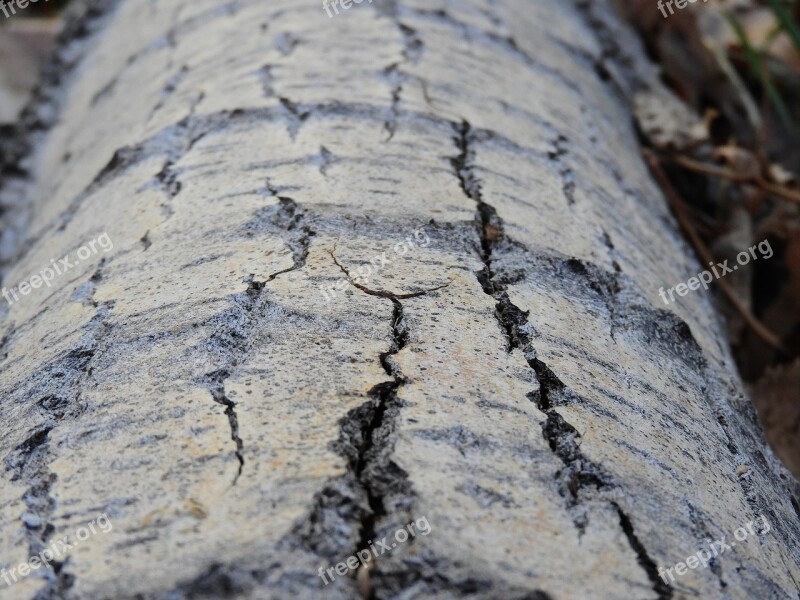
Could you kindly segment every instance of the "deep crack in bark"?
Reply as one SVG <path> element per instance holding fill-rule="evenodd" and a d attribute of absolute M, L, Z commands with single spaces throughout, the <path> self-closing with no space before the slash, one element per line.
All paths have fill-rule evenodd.
<path fill-rule="evenodd" d="M 244 453 L 244 445 L 239 433 L 238 417 L 236 413 L 236 403 L 228 398 L 225 391 L 225 381 L 229 376 L 228 371 L 222 370 L 207 375 L 209 389 L 215 402 L 225 407 L 225 414 L 229 421 L 231 432 L 231 438 L 234 442 L 236 446 L 235 455 L 239 463 L 239 468 L 233 483 L 235 486 L 242 473 L 245 464 Z"/>
<path fill-rule="evenodd" d="M 376 523 L 387 514 L 384 502 L 383 491 L 378 489 L 367 475 L 367 468 L 381 466 L 378 462 L 380 458 L 380 440 L 377 433 L 385 426 L 392 429 L 394 420 L 401 404 L 396 392 L 405 382 L 390 359 L 405 347 L 409 333 L 404 329 L 402 304 L 396 299 L 392 299 L 394 308 L 392 322 L 392 345 L 388 351 L 380 355 L 380 362 L 387 374 L 391 376 L 392 380 L 378 384 L 367 393 L 374 400 L 368 421 L 362 421 L 362 426 L 366 424 L 362 445 L 358 450 L 358 458 L 353 468 L 357 480 L 366 493 L 370 510 L 361 521 L 359 545 L 354 552 L 366 548 L 377 537 Z M 377 592 L 370 582 L 370 572 L 374 568 L 371 563 L 368 567 L 361 567 L 357 575 L 361 584 L 360 589 L 363 600 L 376 600 Z M 366 575 L 361 574 L 361 570 L 366 570 Z"/>
<path fill-rule="evenodd" d="M 562 483 L 561 494 L 568 499 L 568 507 L 573 508 L 581 503 L 581 490 L 589 487 L 599 490 L 616 485 L 606 472 L 583 455 L 579 442 L 581 435 L 555 408 L 580 401 L 580 397 L 570 390 L 537 355 L 529 333 L 528 314 L 512 303 L 508 295 L 506 282 L 497 277 L 492 267 L 495 251 L 502 245 L 511 244 L 505 234 L 504 225 L 494 208 L 483 200 L 480 182 L 475 173 L 473 144 L 475 137 L 468 122 L 464 121 L 455 130 L 457 135 L 454 140 L 460 153 L 451 160 L 462 191 L 477 204 L 475 221 L 480 242 L 478 251 L 485 268 L 476 274 L 485 293 L 496 301 L 495 315 L 508 340 L 508 351 L 521 350 L 539 382 L 539 389 L 527 395 L 547 417 L 542 426 L 542 433 L 550 448 L 566 467 L 555 475 Z M 672 597 L 673 589 L 658 577 L 655 563 L 648 555 L 643 545 L 635 535 L 631 520 L 616 503 L 610 502 L 620 517 L 620 523 L 630 546 L 660 599 L 666 600 Z M 573 520 L 580 536 L 589 522 L 583 513 Z"/>
<path fill-rule="evenodd" d="M 638 563 L 646 573 L 652 584 L 654 590 L 658 595 L 659 600 L 669 600 L 673 595 L 673 588 L 661 578 L 658 573 L 658 568 L 656 564 L 648 554 L 644 546 L 636 535 L 630 518 L 617 503 L 612 502 L 612 505 L 616 510 L 620 520 L 620 525 L 627 539 L 630 546 L 636 554 Z"/>
<path fill-rule="evenodd" d="M 276 277 L 302 268 L 308 256 L 311 238 L 317 234 L 309 225 L 305 211 L 292 198 L 278 195 L 276 190 L 275 195 L 278 199 L 278 204 L 265 210 L 260 216 L 269 220 L 271 224 L 276 225 L 289 233 L 286 242 L 292 252 L 293 266 L 270 275 L 265 283 L 273 281 Z M 272 184 L 268 181 L 267 185 L 272 190 Z"/>
<path fill-rule="evenodd" d="M 377 384 L 367 394 L 372 400 L 351 412 L 342 426 L 343 433 L 347 425 L 360 428 L 360 435 L 350 437 L 361 441 L 354 446 L 355 453 L 344 450 L 344 454 L 349 457 L 349 464 L 357 483 L 366 494 L 369 510 L 362 516 L 359 532 L 359 541 L 352 554 L 366 548 L 377 537 L 376 523 L 387 514 L 384 499 L 387 490 L 378 485 L 373 471 L 390 472 L 393 478 L 403 480 L 408 476 L 389 460 L 384 447 L 388 432 L 394 429 L 394 421 L 402 404 L 397 395 L 397 390 L 406 382 L 391 359 L 407 345 L 408 333 L 403 320 L 403 308 L 397 296 L 386 296 L 393 302 L 392 329 L 392 342 L 388 351 L 380 354 L 380 363 L 391 380 Z M 359 593 L 363 600 L 377 600 L 377 592 L 370 580 L 370 574 L 374 567 L 374 559 L 366 567 L 361 566 L 356 575 L 359 581 Z M 331 255 L 338 266 L 350 277 L 349 273 L 336 259 L 332 250 Z M 379 295 L 371 291 L 361 290 L 371 295 Z"/>
<path fill-rule="evenodd" d="M 394 517 L 412 504 L 413 492 L 406 473 L 390 459 L 393 449 L 392 433 L 403 403 L 398 396 L 398 390 L 406 383 L 392 359 L 407 344 L 408 334 L 403 316 L 403 308 L 398 299 L 392 299 L 393 306 L 392 325 L 392 339 L 389 349 L 379 355 L 380 364 L 391 379 L 377 384 L 367 392 L 369 400 L 350 411 L 339 420 L 340 434 L 332 448 L 346 460 L 347 470 L 345 474 L 329 480 L 323 489 L 315 495 L 313 506 L 308 517 L 299 521 L 290 535 L 283 539 L 280 545 L 288 550 L 302 546 L 333 563 L 338 562 L 346 554 L 355 555 L 359 550 L 370 549 L 370 543 L 377 541 L 380 521 Z M 355 574 L 360 597 L 365 600 L 379 600 L 374 578 L 378 562 L 373 556 L 366 568 L 361 566 Z M 344 549 L 339 541 L 344 531 L 350 531 L 352 547 Z M 391 496 L 392 514 L 387 514 L 387 500 Z"/>

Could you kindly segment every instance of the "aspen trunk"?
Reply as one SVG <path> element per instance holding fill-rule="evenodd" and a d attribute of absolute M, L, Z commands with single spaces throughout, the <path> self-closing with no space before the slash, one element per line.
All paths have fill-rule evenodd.
<path fill-rule="evenodd" d="M 73 26 L 26 122 L 30 130 L 4 164 L 5 287 L 18 295 L 2 302 L 0 568 L 12 569 L 104 514 L 113 529 L 94 532 L 59 558 L 0 590 L 0 598 L 83 599 L 283 598 L 472 599 L 797 598 L 800 560 L 797 485 L 767 449 L 708 292 L 698 290 L 666 307 L 658 293 L 700 271 L 640 157 L 631 108 L 634 94 L 657 84 L 636 40 L 600 2 L 553 0 L 415 0 L 362 2 L 330 13 L 312 0 L 127 0 L 92 4 Z M 661 574 L 723 537 L 732 547 L 702 566 Z M 367 566 L 335 570 L 353 554 L 374 548 Z M 395 532 L 413 521 L 417 534 L 401 541 Z M 752 530 L 742 542 L 733 533 L 749 523 Z"/>

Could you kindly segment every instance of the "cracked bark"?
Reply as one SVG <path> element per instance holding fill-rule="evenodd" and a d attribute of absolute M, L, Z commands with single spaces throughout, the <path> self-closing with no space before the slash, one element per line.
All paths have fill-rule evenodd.
<path fill-rule="evenodd" d="M 469 123 L 464 122 L 459 129 L 456 144 L 461 153 L 452 160 L 461 188 L 477 205 L 476 222 L 481 243 L 480 254 L 485 268 L 476 275 L 485 293 L 497 302 L 495 309 L 498 322 L 508 338 L 508 352 L 518 349 L 522 350 L 531 369 L 535 372 L 539 387 L 528 396 L 547 417 L 540 428 L 550 448 L 564 464 L 565 469 L 555 476 L 562 481 L 561 495 L 570 498 L 569 505 L 573 507 L 580 503 L 580 490 L 590 486 L 598 490 L 615 485 L 601 467 L 588 460 L 580 450 L 580 434 L 555 408 L 579 400 L 538 357 L 530 337 L 524 329 L 528 324 L 527 315 L 511 302 L 503 282 L 497 280 L 491 266 L 495 248 L 506 243 L 504 225 L 494 208 L 483 200 L 480 181 L 473 171 L 471 149 L 472 135 Z M 642 568 L 647 574 L 659 599 L 666 600 L 673 597 L 673 588 L 659 577 L 656 565 L 635 533 L 630 518 L 616 503 L 611 502 L 619 515 L 621 527 Z M 586 526 L 586 514 L 575 516 L 575 527 L 583 536 Z"/>
<path fill-rule="evenodd" d="M 656 290 L 698 271 L 641 159 L 629 108 L 638 90 L 660 85 L 634 38 L 603 3 L 569 0 L 379 1 L 356 5 L 330 20 L 317 4 L 287 0 L 119 2 L 76 3 L 81 14 L 16 138 L 3 141 L 3 285 L 11 287 L 106 231 L 115 248 L 80 263 L 48 287 L 0 310 L 3 484 L 0 488 L 0 568 L 9 568 L 106 511 L 115 528 L 13 586 L 15 598 L 312 598 L 389 600 L 415 598 L 550 600 L 573 598 L 793 598 L 798 594 L 798 487 L 767 450 L 708 297 L 699 293 L 665 310 Z M 762 514 L 772 527 L 672 582 L 658 573 Z M 325 585 L 317 574 L 424 516 L 432 528 Z M 330 299 L 322 290 L 346 278 L 351 285 Z M 377 256 L 384 257 L 364 280 L 354 275 Z"/>

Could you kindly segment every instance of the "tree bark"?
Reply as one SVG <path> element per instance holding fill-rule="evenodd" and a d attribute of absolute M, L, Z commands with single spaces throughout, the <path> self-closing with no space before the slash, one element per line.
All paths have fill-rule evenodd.
<path fill-rule="evenodd" d="M 26 138 L 36 153 L 7 171 L 6 202 L 28 221 L 3 285 L 14 287 L 107 232 L 114 249 L 98 251 L 3 309 L 0 522 L 0 567 L 11 568 L 105 512 L 114 529 L 80 542 L 63 561 L 45 566 L 2 592 L 14 598 L 555 598 L 796 598 L 800 576 L 797 485 L 765 445 L 709 295 L 701 289 L 666 307 L 657 293 L 700 271 L 640 157 L 631 109 L 634 93 L 658 86 L 637 42 L 601 2 L 550 0 L 406 0 L 355 4 L 330 18 L 317 2 L 293 0 L 131 0 L 94 5 L 61 48 L 61 76 L 49 81 L 28 124 L 49 132 Z M 431 528 L 326 586 L 318 574 L 423 517 Z M 671 580 L 658 574 L 761 516 L 768 523 L 718 557 Z"/>

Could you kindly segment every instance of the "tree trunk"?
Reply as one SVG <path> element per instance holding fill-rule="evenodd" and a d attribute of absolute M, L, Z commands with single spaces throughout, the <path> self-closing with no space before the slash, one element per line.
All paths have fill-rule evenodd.
<path fill-rule="evenodd" d="M 800 578 L 797 485 L 767 449 L 708 294 L 700 289 L 666 307 L 658 294 L 699 270 L 640 157 L 631 109 L 633 94 L 657 84 L 637 42 L 601 2 L 553 0 L 416 0 L 363 2 L 330 14 L 311 0 L 129 0 L 94 4 L 63 42 L 57 76 L 50 76 L 27 119 L 30 129 L 31 158 L 6 163 L 6 204 L 27 233 L 3 282 L 6 288 L 31 283 L 3 312 L 1 441 L 5 468 L 0 493 L 0 569 L 15 567 L 105 513 L 114 529 L 95 534 L 3 591 L 10 598 L 473 598 L 477 599 L 796 598 Z M 664 572 L 723 537 L 729 546 L 707 566 Z M 335 567 L 366 548 L 375 549 L 366 566 Z M 32 289 L 65 256 L 75 265 Z M 395 532 L 413 521 L 417 533 L 402 544 Z M 742 542 L 733 534 L 750 522 L 752 530 Z"/>

